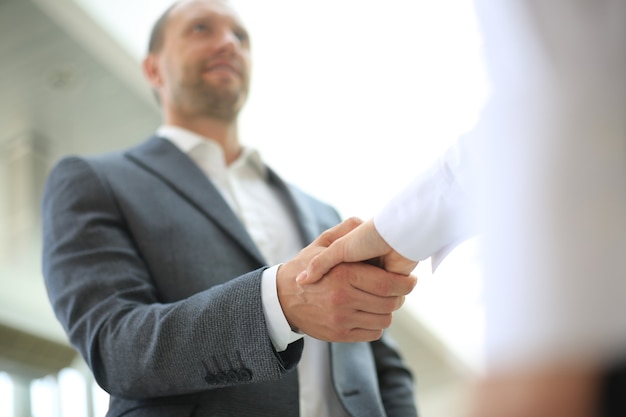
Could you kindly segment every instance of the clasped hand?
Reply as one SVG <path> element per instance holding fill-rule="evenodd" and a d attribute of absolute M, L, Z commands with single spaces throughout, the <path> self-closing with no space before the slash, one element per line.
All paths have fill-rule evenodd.
<path fill-rule="evenodd" d="M 320 235 L 315 241 L 305 248 L 292 260 L 282 265 L 277 272 L 277 287 L 279 300 L 285 316 L 292 327 L 320 340 L 340 342 L 373 341 L 381 337 L 384 329 L 390 326 L 392 319 L 392 313 L 403 305 L 406 296 L 414 287 L 418 279 L 409 273 L 414 269 L 416 262 L 403 263 L 403 267 L 391 272 L 370 263 L 360 262 L 380 255 L 376 254 L 359 259 L 345 258 L 342 252 L 342 245 L 354 239 L 350 239 L 353 233 L 358 232 L 362 222 L 356 218 L 351 218 Z M 296 277 L 312 266 L 316 267 L 305 277 L 297 282 Z M 379 258 L 378 264 L 386 268 L 384 258 Z M 381 248 L 375 247 L 373 253 Z"/>

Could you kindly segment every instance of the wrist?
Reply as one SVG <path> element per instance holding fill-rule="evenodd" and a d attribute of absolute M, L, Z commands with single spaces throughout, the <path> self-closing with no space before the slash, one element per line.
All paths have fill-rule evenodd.
<path fill-rule="evenodd" d="M 294 323 L 291 313 L 291 307 L 298 292 L 297 289 L 297 284 L 295 278 L 298 272 L 291 261 L 278 266 L 276 277 L 276 287 L 278 300 L 284 316 L 292 332 L 297 333 L 301 333 L 298 325 Z"/>

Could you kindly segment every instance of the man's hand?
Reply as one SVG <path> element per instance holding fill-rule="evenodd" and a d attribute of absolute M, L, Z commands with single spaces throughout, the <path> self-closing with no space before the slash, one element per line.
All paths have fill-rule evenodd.
<path fill-rule="evenodd" d="M 344 235 L 338 236 L 334 233 L 331 237 L 335 238 L 328 248 L 313 258 L 304 271 L 299 274 L 297 278 L 299 284 L 303 285 L 313 283 L 317 281 L 335 266 L 344 262 L 353 262 L 368 261 L 385 269 L 390 272 L 405 275 L 411 274 L 418 262 L 406 258 L 394 251 L 384 240 L 377 231 L 372 220 L 362 223 L 358 219 L 352 218 L 341 223 L 343 231 L 350 230 Z"/>
<path fill-rule="evenodd" d="M 313 284 L 303 286 L 297 283 L 295 278 L 309 263 L 311 259 L 338 238 L 346 234 L 360 224 L 359 220 L 351 219 L 325 232 L 293 259 L 280 267 L 277 274 L 277 288 L 279 300 L 285 316 L 292 327 L 320 340 L 342 342 L 369 341 L 380 338 L 383 330 L 391 325 L 392 313 L 402 306 L 405 295 L 411 291 L 416 283 L 416 277 L 391 273 L 377 267 L 363 263 L 346 263 L 333 267 L 324 277 Z"/>

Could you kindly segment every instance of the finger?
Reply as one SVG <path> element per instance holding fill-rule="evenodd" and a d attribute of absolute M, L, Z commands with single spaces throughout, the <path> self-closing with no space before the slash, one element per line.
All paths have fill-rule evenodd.
<path fill-rule="evenodd" d="M 317 338 L 321 335 L 324 340 L 331 341 L 365 341 L 364 336 L 369 340 L 374 340 L 379 338 L 383 330 L 389 327 L 392 322 L 392 314 L 375 314 L 358 311 L 345 312 L 328 317 L 329 321 L 324 330 Z"/>
<path fill-rule="evenodd" d="M 390 314 L 399 309 L 404 304 L 405 296 L 384 297 L 374 296 L 367 293 L 363 293 L 365 296 L 354 303 L 354 307 L 357 308 L 364 313 L 370 314 L 383 315 Z"/>
<path fill-rule="evenodd" d="M 360 329 L 352 329 L 348 335 L 348 340 L 345 342 L 369 342 L 377 340 L 381 338 L 383 334 L 383 330 L 372 330 Z"/>
<path fill-rule="evenodd" d="M 296 278 L 298 284 L 303 285 L 312 284 L 318 281 L 325 275 L 335 266 L 343 262 L 344 243 L 341 239 L 334 242 L 326 249 L 319 254 L 312 258 L 307 267 L 304 271 L 300 272 Z"/>
<path fill-rule="evenodd" d="M 354 328 L 342 332 L 338 332 L 332 329 L 323 332 L 315 336 L 317 339 L 329 342 L 368 342 L 380 339 L 383 333 L 382 329 L 373 330 L 358 328 Z"/>
<path fill-rule="evenodd" d="M 405 296 L 380 296 L 365 292 L 359 289 L 351 287 L 342 291 L 336 291 L 332 294 L 330 304 L 332 306 L 338 306 L 337 312 L 350 311 L 360 311 L 367 314 L 374 314 L 378 315 L 390 314 L 397 310 L 403 305 Z"/>
<path fill-rule="evenodd" d="M 398 274 L 386 271 L 374 266 L 363 263 L 353 263 L 351 264 L 341 264 L 331 271 L 334 274 L 341 274 L 342 279 L 348 280 L 353 287 L 370 294 L 381 297 L 394 297 L 407 295 L 412 291 L 418 281 L 416 275 L 406 275 Z"/>
<path fill-rule="evenodd" d="M 347 311 L 333 315 L 329 317 L 330 323 L 330 327 L 339 329 L 343 328 L 349 330 L 357 329 L 372 330 L 374 331 L 388 328 L 392 322 L 392 313 L 382 314 L 377 314 L 361 311 L 352 310 L 349 312 Z"/>
<path fill-rule="evenodd" d="M 306 270 L 299 273 L 296 278 L 297 282 L 302 285 L 315 283 L 333 267 L 341 262 L 344 253 L 342 237 L 352 231 L 364 222 L 356 217 L 351 217 L 332 228 L 324 232 L 317 238 L 315 243 L 328 249 L 323 250 L 321 259 L 316 260 L 320 255 L 315 256 L 312 260 L 313 264 L 313 270 L 311 270 L 310 262 Z"/>
<path fill-rule="evenodd" d="M 392 249 L 382 238 L 376 230 L 373 220 L 372 219 L 361 224 L 349 233 L 333 242 L 328 249 L 323 251 L 318 255 L 317 259 L 314 257 L 307 267 L 306 272 L 300 274 L 299 279 L 301 284 L 314 282 L 334 266 L 342 262 L 356 262 L 363 261 L 382 256 L 389 253 Z"/>
<path fill-rule="evenodd" d="M 327 247 L 335 241 L 348 233 L 363 223 L 363 221 L 356 217 L 350 217 L 339 224 L 327 230 L 320 235 L 316 240 L 318 244 L 322 246 Z"/>

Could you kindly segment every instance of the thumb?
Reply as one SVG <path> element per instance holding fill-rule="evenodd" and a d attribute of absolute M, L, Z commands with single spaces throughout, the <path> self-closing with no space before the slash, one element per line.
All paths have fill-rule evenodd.
<path fill-rule="evenodd" d="M 329 247 L 325 249 L 317 255 L 312 258 L 306 269 L 299 274 L 296 278 L 296 281 L 301 285 L 312 284 L 320 280 L 331 268 L 344 261 L 343 254 L 344 240 L 340 238 L 332 243 Z"/>
<path fill-rule="evenodd" d="M 355 217 L 351 217 L 324 232 L 313 242 L 311 246 L 316 246 L 323 249 L 322 252 L 326 252 L 327 248 L 363 223 L 363 221 Z M 319 254 L 312 259 L 315 265 L 313 271 L 308 265 L 306 270 L 302 272 L 296 277 L 296 281 L 300 284 L 311 284 L 317 281 L 335 265 L 341 262 L 341 258 L 337 260 L 337 254 L 327 254 L 320 260 L 315 261 Z"/>

